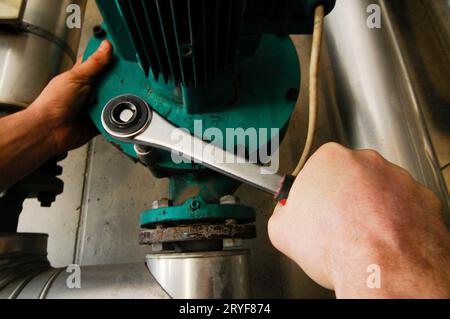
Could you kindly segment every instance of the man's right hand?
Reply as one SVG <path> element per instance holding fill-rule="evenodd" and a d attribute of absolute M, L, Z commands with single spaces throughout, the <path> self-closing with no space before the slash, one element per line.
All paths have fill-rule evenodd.
<path fill-rule="evenodd" d="M 429 190 L 415 181 L 406 171 L 388 162 L 374 151 L 352 151 L 333 143 L 324 146 L 313 155 L 295 182 L 286 206 L 278 206 L 269 222 L 269 236 L 275 247 L 292 259 L 313 279 L 322 286 L 335 290 L 338 298 L 450 298 L 450 234 L 443 220 L 442 207 L 437 197 Z M 380 288 L 367 283 L 370 275 L 378 276 L 377 270 L 379 270 Z"/>

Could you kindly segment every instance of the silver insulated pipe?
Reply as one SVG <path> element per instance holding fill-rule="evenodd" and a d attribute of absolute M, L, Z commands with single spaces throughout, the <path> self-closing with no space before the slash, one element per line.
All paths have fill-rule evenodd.
<path fill-rule="evenodd" d="M 17 19 L 13 21 L 1 19 L 6 10 L 0 13 L 0 115 L 17 111 L 27 106 L 33 102 L 52 78 L 56 75 L 68 69 L 75 63 L 81 34 L 81 27 L 76 20 L 71 19 L 71 14 L 78 14 L 81 22 L 84 17 L 87 0 L 29 0 L 12 2 L 12 4 L 23 2 L 24 7 L 23 14 Z"/>
<path fill-rule="evenodd" d="M 450 105 L 448 92 L 449 66 L 449 2 L 444 0 L 423 1 L 419 0 L 338 0 L 335 9 L 326 19 L 325 52 L 322 62 L 322 90 L 324 102 L 337 128 L 337 134 L 339 141 L 354 149 L 374 149 L 380 152 L 385 158 L 409 171 L 415 179 L 433 190 L 440 198 L 445 208 L 448 219 L 448 193 L 425 122 L 423 112 L 439 107 L 448 109 Z M 429 71 L 438 69 L 437 75 Z"/>
<path fill-rule="evenodd" d="M 112 265 L 84 266 L 78 268 L 79 286 L 75 285 L 75 269 L 67 268 L 53 269 L 47 259 L 47 235 L 39 234 L 0 234 L 0 299 L 156 299 L 179 298 L 200 299 L 251 298 L 249 259 L 249 251 L 243 250 L 233 250 L 205 253 L 163 254 L 149 255 L 146 262 Z"/>

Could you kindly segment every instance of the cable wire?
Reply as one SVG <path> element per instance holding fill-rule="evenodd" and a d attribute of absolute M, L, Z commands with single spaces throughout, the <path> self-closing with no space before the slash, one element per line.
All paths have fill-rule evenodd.
<path fill-rule="evenodd" d="M 314 27 L 312 43 L 311 57 L 309 75 L 309 118 L 308 131 L 304 149 L 298 164 L 292 174 L 293 176 L 297 176 L 303 168 L 307 161 L 311 152 L 314 142 L 317 128 L 318 106 L 319 99 L 318 96 L 318 77 L 320 62 L 320 58 L 324 25 L 325 10 L 324 6 L 319 6 L 315 8 Z"/>

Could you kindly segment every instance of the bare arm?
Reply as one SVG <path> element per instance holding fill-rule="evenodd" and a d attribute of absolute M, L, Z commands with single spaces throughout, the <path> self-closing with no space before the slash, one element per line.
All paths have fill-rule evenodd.
<path fill-rule="evenodd" d="M 28 175 L 50 158 L 80 146 L 87 142 L 95 133 L 91 122 L 79 115 L 90 89 L 91 82 L 106 66 L 112 58 L 112 47 L 109 42 L 105 42 L 84 64 L 78 63 L 70 70 L 54 78 L 31 106 L 27 109 L 0 119 L 0 191 L 6 189 Z"/>
<path fill-rule="evenodd" d="M 310 160 L 298 177 L 285 207 L 278 206 L 269 223 L 269 234 L 273 245 L 296 262 L 311 278 L 324 287 L 335 290 L 337 298 L 450 298 L 450 234 L 443 221 L 441 202 L 432 192 L 416 182 L 406 171 L 388 162 L 374 151 L 352 151 L 336 144 L 328 144 L 320 149 Z M 371 278 L 378 269 L 380 281 L 371 282 Z"/>

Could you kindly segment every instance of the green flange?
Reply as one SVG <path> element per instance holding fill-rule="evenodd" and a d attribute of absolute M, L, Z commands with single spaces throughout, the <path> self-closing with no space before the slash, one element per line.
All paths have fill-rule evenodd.
<path fill-rule="evenodd" d="M 255 221 L 255 212 L 253 208 L 242 205 L 231 205 L 209 204 L 204 201 L 201 197 L 196 197 L 186 201 L 183 205 L 170 207 L 165 207 L 143 212 L 140 217 L 140 225 L 144 228 L 149 228 L 157 224 L 164 224 L 164 226 L 172 224 L 180 224 L 184 222 L 194 223 L 207 221 L 209 222 L 218 221 L 222 221 L 225 219 L 233 219 L 240 223 L 249 223 Z"/>

